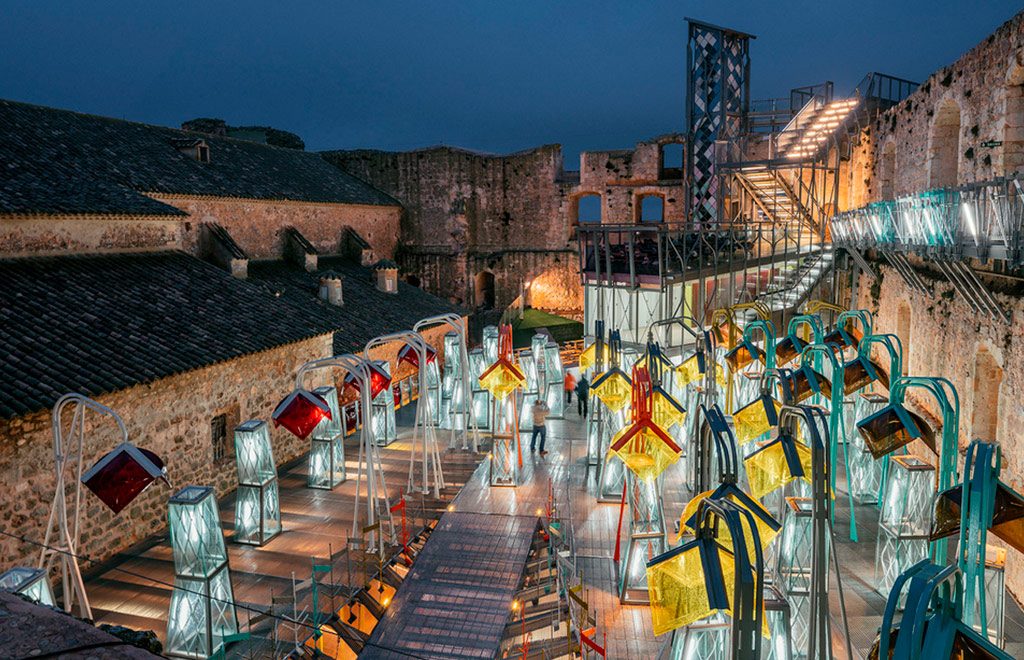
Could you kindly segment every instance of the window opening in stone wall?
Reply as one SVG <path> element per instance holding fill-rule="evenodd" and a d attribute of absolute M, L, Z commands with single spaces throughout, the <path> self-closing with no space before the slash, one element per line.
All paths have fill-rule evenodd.
<path fill-rule="evenodd" d="M 221 414 L 212 418 L 211 423 L 211 439 L 214 462 L 220 462 L 228 458 L 228 422 L 226 414 Z"/>
<path fill-rule="evenodd" d="M 659 223 L 663 221 L 664 207 L 664 199 L 659 195 L 648 195 L 640 198 L 640 221 L 644 223 Z"/>
<path fill-rule="evenodd" d="M 995 358 L 987 347 L 980 347 L 977 352 L 975 361 L 974 392 L 971 439 L 980 439 L 986 441 L 993 442 L 997 441 L 997 434 L 999 403 L 999 393 L 1004 371 L 998 365 Z"/>
<path fill-rule="evenodd" d="M 900 339 L 903 347 L 902 375 L 907 375 L 909 372 L 909 366 L 912 346 L 911 335 L 911 310 L 910 305 L 904 301 L 899 303 L 897 314 L 897 328 L 896 333 Z"/>
<path fill-rule="evenodd" d="M 475 302 L 477 307 L 483 309 L 493 309 L 495 305 L 495 278 L 494 274 L 488 271 L 484 271 L 477 274 L 475 278 Z"/>
<path fill-rule="evenodd" d="M 577 200 L 577 223 L 600 223 L 602 220 L 602 199 L 600 195 L 596 194 L 581 195 Z"/>
<path fill-rule="evenodd" d="M 884 200 L 890 200 L 895 198 L 895 172 L 896 150 L 895 143 L 891 141 L 883 146 L 879 170 L 879 199 Z"/>
<path fill-rule="evenodd" d="M 930 137 L 929 154 L 929 188 L 955 187 L 958 181 L 958 172 L 961 118 L 959 106 L 951 99 L 946 99 L 940 105 L 935 114 Z"/>
<path fill-rule="evenodd" d="M 1007 79 L 1005 109 L 1005 120 L 1002 140 L 1004 176 L 1011 176 L 1024 170 L 1024 66 L 1015 65 Z"/>
<path fill-rule="evenodd" d="M 660 146 L 659 171 L 659 179 L 666 180 L 677 180 L 683 178 L 683 144 L 679 143 L 670 143 Z"/>

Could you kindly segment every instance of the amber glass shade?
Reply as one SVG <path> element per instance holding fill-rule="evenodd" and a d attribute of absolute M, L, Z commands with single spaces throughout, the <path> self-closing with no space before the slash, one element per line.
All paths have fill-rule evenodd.
<path fill-rule="evenodd" d="M 995 496 L 993 519 L 989 528 L 992 533 L 1020 552 L 1024 552 L 1024 498 L 1000 481 L 997 485 Z M 935 517 L 931 534 L 931 540 L 937 540 L 957 533 L 960 529 L 961 511 L 962 485 L 958 485 L 941 493 L 936 503 Z"/>
<path fill-rule="evenodd" d="M 899 404 L 890 404 L 857 423 L 857 429 L 863 438 L 868 451 L 877 459 L 907 445 L 917 438 L 923 439 L 932 451 L 936 453 L 936 442 L 934 433 L 928 424 L 918 415 L 908 410 Z"/>
<path fill-rule="evenodd" d="M 609 453 L 617 455 L 630 470 L 641 480 L 650 481 L 656 478 L 669 466 L 678 460 L 682 450 L 663 429 L 649 420 L 645 419 L 630 425 L 622 430 L 612 438 Z"/>
<path fill-rule="evenodd" d="M 863 335 L 857 326 L 850 322 L 847 322 L 844 329 L 845 333 L 838 328 L 836 328 L 824 336 L 823 343 L 828 344 L 836 344 L 843 348 L 857 348 Z"/>
<path fill-rule="evenodd" d="M 598 397 L 608 408 L 612 412 L 617 412 L 629 404 L 632 394 L 632 381 L 619 367 L 613 367 L 594 379 L 591 389 L 594 395 Z"/>
<path fill-rule="evenodd" d="M 479 378 L 480 385 L 498 399 L 503 400 L 517 388 L 522 386 L 526 379 L 518 367 L 501 356 L 497 361 L 487 368 Z"/>
<path fill-rule="evenodd" d="M 741 342 L 727 352 L 725 358 L 733 372 L 737 371 L 756 360 L 764 363 L 765 359 L 763 351 L 747 342 Z"/>
<path fill-rule="evenodd" d="M 735 564 L 732 554 L 713 540 L 701 538 L 689 542 L 654 558 L 647 565 L 647 578 L 654 634 L 659 635 L 707 618 L 719 611 L 729 612 L 729 591 L 735 580 Z"/>
<path fill-rule="evenodd" d="M 759 396 L 748 404 L 734 413 L 735 433 L 737 443 L 742 445 L 758 438 L 778 424 L 778 415 L 781 410 L 781 404 L 769 395 L 765 394 Z"/>
<path fill-rule="evenodd" d="M 726 320 L 711 329 L 711 333 L 714 338 L 716 345 L 730 349 L 734 348 L 741 335 L 740 329 Z"/>
<path fill-rule="evenodd" d="M 786 379 L 790 386 L 795 403 L 800 403 L 818 393 L 813 386 L 816 384 L 822 395 L 826 398 L 831 398 L 831 383 L 828 378 L 816 372 L 808 366 L 796 370 Z"/>
<path fill-rule="evenodd" d="M 741 490 L 734 484 L 723 484 L 716 488 L 696 495 L 687 504 L 681 516 L 677 541 L 686 533 L 695 533 L 696 515 L 700 501 L 704 499 L 730 501 L 745 509 L 751 513 L 757 529 L 762 550 L 766 550 L 778 534 L 781 528 L 780 523 L 759 503 Z M 734 548 L 726 526 L 718 520 L 716 537 L 723 546 L 734 553 Z M 746 544 L 752 564 L 754 560 L 754 544 L 749 528 L 744 526 Z"/>
<path fill-rule="evenodd" d="M 804 341 L 792 335 L 788 335 L 777 342 L 775 346 L 776 366 L 784 366 L 799 356 L 806 345 Z"/>

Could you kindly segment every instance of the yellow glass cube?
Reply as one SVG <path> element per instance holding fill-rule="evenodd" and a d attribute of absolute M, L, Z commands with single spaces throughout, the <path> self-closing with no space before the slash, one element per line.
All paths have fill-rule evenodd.
<path fill-rule="evenodd" d="M 745 444 L 760 437 L 778 424 L 778 416 L 781 411 L 781 403 L 767 395 L 761 395 L 745 406 L 734 413 L 735 433 L 737 443 L 741 445 Z M 774 410 L 774 414 L 769 413 Z"/>
<path fill-rule="evenodd" d="M 617 412 L 625 407 L 630 403 L 632 392 L 632 383 L 629 377 L 617 367 L 613 367 L 594 379 L 591 390 L 608 408 L 612 412 Z"/>
<path fill-rule="evenodd" d="M 484 371 L 479 378 L 480 385 L 499 400 L 504 400 L 512 392 L 523 385 L 525 377 L 518 367 L 504 358 L 500 358 Z"/>
<path fill-rule="evenodd" d="M 609 453 L 618 456 L 631 471 L 640 479 L 646 481 L 654 480 L 669 466 L 678 460 L 682 450 L 665 431 L 650 420 L 645 419 L 624 428 L 612 438 Z"/>
<path fill-rule="evenodd" d="M 598 355 L 597 352 L 597 343 L 595 342 L 587 346 L 580 354 L 578 360 L 579 366 L 581 371 L 587 370 L 593 368 L 597 362 Z"/>
<path fill-rule="evenodd" d="M 811 457 L 811 450 L 803 444 L 787 438 L 780 437 L 767 444 L 744 459 L 751 495 L 759 499 L 798 478 L 802 478 L 810 485 L 812 476 Z M 803 472 L 803 476 L 795 476 L 786 455 L 787 447 L 793 452 L 795 461 L 799 463 Z"/>
<path fill-rule="evenodd" d="M 681 426 L 685 420 L 687 412 L 678 401 L 657 385 L 653 390 L 651 396 L 651 419 L 655 424 L 663 429 L 669 430 L 675 425 Z"/>
<path fill-rule="evenodd" d="M 680 521 L 678 540 L 686 533 L 696 533 L 691 524 L 696 525 L 695 515 L 700 502 L 707 498 L 728 500 L 749 511 L 752 515 L 758 532 L 761 549 L 765 551 L 781 530 L 781 525 L 762 505 L 742 492 L 734 485 L 722 485 L 715 489 L 703 492 L 693 497 L 684 509 Z M 733 544 L 727 528 L 719 523 L 717 538 L 724 547 L 734 552 Z M 744 530 L 745 541 L 752 564 L 754 561 L 754 548 L 753 539 L 749 529 L 745 525 Z"/>
<path fill-rule="evenodd" d="M 698 382 L 704 375 L 699 366 L 696 353 L 685 360 L 675 368 L 676 381 L 679 386 L 683 387 L 693 382 Z M 715 374 L 715 379 L 720 386 L 725 387 L 727 383 L 725 372 L 721 365 L 706 356 L 705 365 L 709 362 L 714 362 Z"/>
<path fill-rule="evenodd" d="M 654 634 L 658 635 L 702 620 L 720 611 L 729 612 L 728 602 L 735 579 L 735 564 L 731 554 L 710 540 L 703 539 L 690 542 L 655 558 L 647 568 L 648 589 Z M 720 564 L 723 581 L 726 586 L 727 598 L 725 603 L 711 603 L 701 559 L 701 545 L 711 546 L 709 555 L 717 556 Z"/>

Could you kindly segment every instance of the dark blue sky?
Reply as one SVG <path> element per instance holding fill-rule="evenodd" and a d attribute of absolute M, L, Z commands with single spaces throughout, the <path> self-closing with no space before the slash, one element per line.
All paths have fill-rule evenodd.
<path fill-rule="evenodd" d="M 642 138 L 683 129 L 685 15 L 752 33 L 752 97 L 785 96 L 791 87 L 832 79 L 844 95 L 871 69 L 919 80 L 973 46 L 1021 8 L 1020 0 L 950 1 L 928 0 L 693 1 L 587 2 L 517 0 L 312 2 L 165 2 L 50 0 L 0 1 L 0 97 L 167 125 L 197 116 L 221 117 L 233 124 L 268 124 L 301 134 L 310 149 L 369 147 L 403 149 L 442 143 L 501 153 L 555 141 L 565 145 L 569 168 L 580 149 L 625 148 Z"/>

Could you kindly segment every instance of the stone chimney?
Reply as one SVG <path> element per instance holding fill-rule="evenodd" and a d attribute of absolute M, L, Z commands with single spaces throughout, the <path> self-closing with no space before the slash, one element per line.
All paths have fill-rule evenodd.
<path fill-rule="evenodd" d="M 398 265 L 393 261 L 386 259 L 382 259 L 375 264 L 373 268 L 377 289 L 385 293 L 394 294 L 398 294 Z"/>
<path fill-rule="evenodd" d="M 343 298 L 343 276 L 334 271 L 326 271 L 321 276 L 319 282 L 319 298 L 328 303 L 339 307 L 344 305 Z"/>

